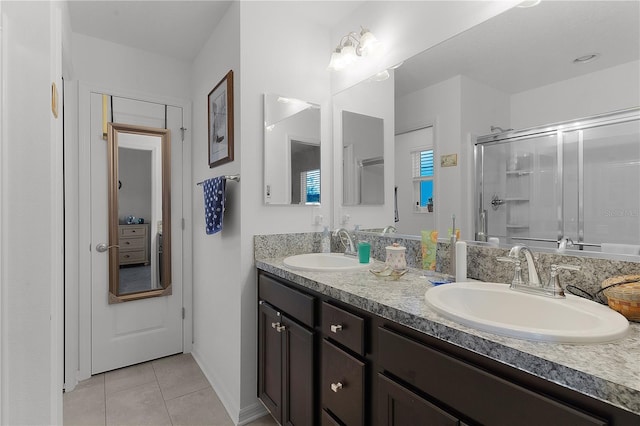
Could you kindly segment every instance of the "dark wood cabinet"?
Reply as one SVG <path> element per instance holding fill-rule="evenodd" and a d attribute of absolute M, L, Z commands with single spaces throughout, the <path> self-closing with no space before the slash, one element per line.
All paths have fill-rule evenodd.
<path fill-rule="evenodd" d="M 278 305 L 293 306 L 292 310 L 296 311 L 299 307 L 296 302 L 306 303 L 310 301 L 311 312 L 304 312 L 303 319 L 313 324 L 313 298 L 270 279 L 264 286 L 262 280 L 260 294 L 262 298 L 259 302 L 258 329 L 258 397 L 276 420 L 282 425 L 295 426 L 306 426 L 316 424 L 314 369 L 316 365 L 315 330 L 299 323 L 296 319 L 281 311 Z M 279 297 L 273 297 L 274 292 Z"/>
<path fill-rule="evenodd" d="M 640 416 L 473 352 L 308 289 L 260 270 L 258 283 L 259 287 L 258 396 L 277 421 L 282 425 L 400 426 L 423 425 L 546 425 L 623 426 L 640 424 Z"/>

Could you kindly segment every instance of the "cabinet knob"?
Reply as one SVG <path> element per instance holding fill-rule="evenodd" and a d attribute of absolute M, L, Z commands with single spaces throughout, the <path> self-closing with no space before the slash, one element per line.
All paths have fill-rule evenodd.
<path fill-rule="evenodd" d="M 331 385 L 331 389 L 332 391 L 337 393 L 339 390 L 343 388 L 343 387 L 342 383 L 338 382 L 339 383 L 332 383 Z"/>
<path fill-rule="evenodd" d="M 285 330 L 286 328 L 287 327 L 282 325 L 278 322 L 274 323 L 271 323 L 272 328 L 274 328 L 277 332 L 281 332 Z"/>
<path fill-rule="evenodd" d="M 338 324 L 338 325 L 331 324 L 333 325 L 330 326 L 331 332 L 335 333 L 339 333 L 337 332 L 342 331 L 342 325 Z"/>

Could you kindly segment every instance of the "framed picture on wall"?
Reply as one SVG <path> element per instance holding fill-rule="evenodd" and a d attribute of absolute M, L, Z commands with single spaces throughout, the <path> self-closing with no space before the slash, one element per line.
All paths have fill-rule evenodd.
<path fill-rule="evenodd" d="M 232 161 L 234 156 L 233 131 L 233 72 L 231 69 L 225 76 L 208 94 L 208 162 L 210 168 Z"/>

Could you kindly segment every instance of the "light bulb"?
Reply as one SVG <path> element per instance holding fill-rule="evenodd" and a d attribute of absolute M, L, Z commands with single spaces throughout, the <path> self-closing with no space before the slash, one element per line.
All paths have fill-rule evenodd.
<path fill-rule="evenodd" d="M 380 43 L 374 35 L 368 30 L 362 29 L 361 33 L 360 44 L 360 48 L 362 56 L 370 55 L 374 53 L 379 49 Z"/>
<path fill-rule="evenodd" d="M 342 49 L 342 59 L 345 67 L 353 63 L 357 58 L 356 50 L 354 46 L 349 41 Z"/>
<path fill-rule="evenodd" d="M 340 48 L 338 48 L 332 53 L 331 57 L 330 62 L 327 68 L 328 70 L 333 71 L 339 71 L 345 68 L 346 65 L 344 64 L 343 57 L 342 53 Z"/>

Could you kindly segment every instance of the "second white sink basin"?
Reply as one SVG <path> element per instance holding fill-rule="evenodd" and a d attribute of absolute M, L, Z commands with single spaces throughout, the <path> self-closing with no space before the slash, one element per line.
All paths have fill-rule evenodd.
<path fill-rule="evenodd" d="M 362 265 L 357 257 L 347 256 L 341 253 L 309 253 L 305 254 L 291 256 L 284 259 L 284 265 L 293 269 L 311 271 L 344 271 L 368 269 L 373 262 L 373 260 L 368 263 Z"/>
<path fill-rule="evenodd" d="M 629 325 L 625 317 L 605 306 L 576 296 L 567 295 L 566 299 L 555 299 L 511 290 L 507 284 L 462 282 L 443 285 L 429 289 L 425 296 L 427 303 L 440 314 L 464 325 L 493 333 L 522 339 L 563 343 L 602 343 L 616 340 L 626 335 Z"/>

